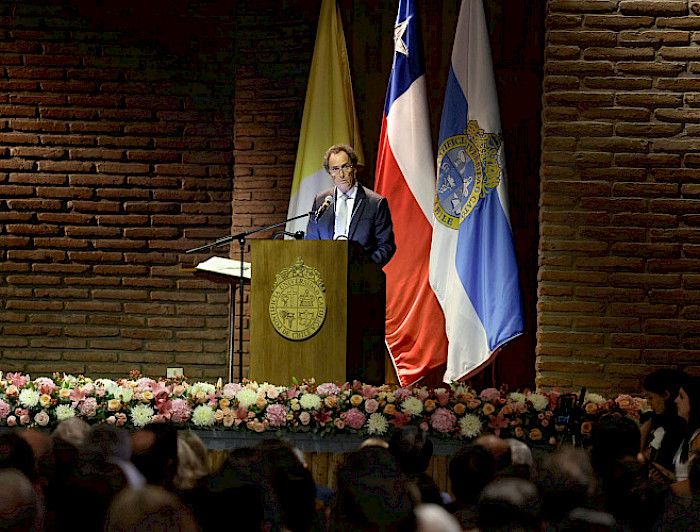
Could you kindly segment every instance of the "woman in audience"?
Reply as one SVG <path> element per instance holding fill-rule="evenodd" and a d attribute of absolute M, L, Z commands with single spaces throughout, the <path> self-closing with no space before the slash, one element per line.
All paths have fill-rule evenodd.
<path fill-rule="evenodd" d="M 690 487 L 688 479 L 688 474 L 690 463 L 700 449 L 700 385 L 697 377 L 685 376 L 682 381 L 678 395 L 675 400 L 679 416 L 687 422 L 683 440 L 676 453 L 673 460 L 674 471 L 669 470 L 657 463 L 652 463 L 652 468 L 659 474 L 672 482 L 671 487 L 674 494 L 678 496 L 690 496 Z"/>
<path fill-rule="evenodd" d="M 685 374 L 680 370 L 664 368 L 653 372 L 647 376 L 643 383 L 643 389 L 652 409 L 651 417 L 641 425 L 642 437 L 641 451 L 646 460 L 656 463 L 671 471 L 673 470 L 673 458 L 683 439 L 685 428 L 685 420 L 679 416 L 675 402 L 680 387 Z"/>

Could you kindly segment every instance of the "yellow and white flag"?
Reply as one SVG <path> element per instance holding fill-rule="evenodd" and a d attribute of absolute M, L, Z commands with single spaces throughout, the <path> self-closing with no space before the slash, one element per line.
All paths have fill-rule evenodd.
<path fill-rule="evenodd" d="M 316 194 L 334 185 L 323 167 L 323 155 L 331 145 L 342 143 L 352 145 L 359 158 L 358 164 L 364 165 L 359 129 L 354 102 L 347 51 L 340 13 L 335 0 L 322 0 L 321 9 L 307 90 L 288 210 L 288 219 L 310 211 Z M 286 231 L 293 232 L 306 230 L 307 217 L 287 223 Z"/>

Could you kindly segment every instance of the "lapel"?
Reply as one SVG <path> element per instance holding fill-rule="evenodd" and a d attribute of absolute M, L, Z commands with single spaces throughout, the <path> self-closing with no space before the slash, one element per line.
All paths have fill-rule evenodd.
<path fill-rule="evenodd" d="M 350 222 L 348 239 L 352 239 L 366 204 L 366 194 L 363 186 L 358 183 L 355 201 L 354 202 L 353 211 L 351 217 L 351 222 Z"/>

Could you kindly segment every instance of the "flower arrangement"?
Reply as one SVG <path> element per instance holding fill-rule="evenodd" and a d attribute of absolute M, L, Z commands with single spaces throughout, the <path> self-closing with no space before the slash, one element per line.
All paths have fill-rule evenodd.
<path fill-rule="evenodd" d="M 486 388 L 479 393 L 460 382 L 440 388 L 389 385 L 373 386 L 361 383 L 317 383 L 309 381 L 287 387 L 251 381 L 215 385 L 204 382 L 189 383 L 184 377 L 154 380 L 134 372 L 126 379 L 113 380 L 54 374 L 52 378 L 42 377 L 33 380 L 26 374 L 0 372 L 0 426 L 51 427 L 68 417 L 79 417 L 90 423 L 107 423 L 134 429 L 153 423 L 172 423 L 181 428 L 256 432 L 306 432 L 324 435 L 355 434 L 387 437 L 394 428 L 409 424 L 419 426 L 433 437 L 470 440 L 487 433 L 520 439 L 530 444 L 554 444 L 572 429 L 583 439 L 589 434 L 596 419 L 606 413 L 617 413 L 637 419 L 648 408 L 645 400 L 627 395 L 608 399 L 596 394 L 587 394 L 582 402 L 577 398 L 580 409 L 575 425 L 562 427 L 557 411 L 560 392 L 537 393 L 529 391 L 509 393 L 506 389 Z"/>

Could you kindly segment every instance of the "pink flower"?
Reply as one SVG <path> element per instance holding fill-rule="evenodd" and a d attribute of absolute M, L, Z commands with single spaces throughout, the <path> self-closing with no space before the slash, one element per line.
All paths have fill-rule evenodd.
<path fill-rule="evenodd" d="M 336 396 L 341 392 L 340 388 L 336 384 L 332 383 L 323 383 L 318 386 L 316 391 L 318 395 L 329 396 Z"/>
<path fill-rule="evenodd" d="M 355 429 L 360 429 L 365 423 L 366 417 L 360 410 L 356 408 L 351 408 L 346 414 L 346 422 L 349 427 Z"/>
<path fill-rule="evenodd" d="M 432 415 L 430 418 L 430 425 L 437 431 L 445 433 L 451 431 L 454 427 L 456 423 L 456 416 L 449 410 L 445 408 L 438 408 Z"/>
<path fill-rule="evenodd" d="M 8 403 L 2 400 L 0 400 L 0 419 L 4 419 L 7 418 L 10 413 L 11 409 L 11 408 Z"/>
<path fill-rule="evenodd" d="M 406 388 L 399 388 L 394 391 L 394 395 L 397 400 L 401 401 L 406 398 L 411 396 L 412 394 L 411 390 L 410 390 Z"/>
<path fill-rule="evenodd" d="M 416 391 L 415 396 L 419 399 L 424 402 L 429 396 L 429 392 L 424 389 L 420 389 Z"/>
<path fill-rule="evenodd" d="M 175 399 L 169 402 L 169 413 L 171 421 L 177 423 L 181 423 L 185 422 L 189 420 L 192 412 L 192 409 L 186 400 L 182 399 Z"/>
<path fill-rule="evenodd" d="M 499 412 L 497 416 L 489 416 L 490 420 L 487 426 L 493 429 L 493 433 L 499 437 L 501 428 L 506 428 L 509 424 L 508 420 L 504 417 L 502 412 Z"/>
<path fill-rule="evenodd" d="M 159 382 L 155 383 L 152 390 L 153 395 L 156 397 L 160 396 L 162 394 L 166 394 L 168 393 L 168 389 L 163 382 L 159 381 Z"/>
<path fill-rule="evenodd" d="M 244 387 L 239 383 L 227 383 L 223 388 L 222 392 L 224 397 L 230 400 L 234 398 L 237 392 L 238 392 Z"/>
<path fill-rule="evenodd" d="M 371 414 L 372 413 L 376 412 L 379 406 L 379 403 L 374 399 L 367 399 L 365 402 L 365 408 L 366 412 Z"/>
<path fill-rule="evenodd" d="M 449 402 L 450 396 L 449 392 L 447 390 L 443 389 L 436 393 L 437 398 L 440 405 L 441 406 L 447 406 Z"/>
<path fill-rule="evenodd" d="M 122 413 L 118 413 L 115 415 L 116 421 L 116 425 L 118 426 L 122 426 L 126 423 L 127 419 L 127 418 L 126 414 Z"/>
<path fill-rule="evenodd" d="M 20 416 L 19 421 L 21 425 L 25 425 L 29 423 L 31 418 L 30 417 L 28 414 L 23 414 L 25 415 Z"/>
<path fill-rule="evenodd" d="M 336 429 L 341 430 L 345 428 L 346 423 L 343 419 L 337 418 L 333 420 Z"/>
<path fill-rule="evenodd" d="M 299 396 L 300 392 L 298 388 L 294 386 L 295 387 L 288 387 L 286 391 L 286 395 L 287 399 L 290 399 L 295 398 Z"/>
<path fill-rule="evenodd" d="M 85 417 L 90 418 L 95 416 L 97 412 L 97 400 L 93 397 L 89 397 L 84 400 L 80 405 L 78 409 Z"/>
<path fill-rule="evenodd" d="M 13 373 L 10 372 L 6 374 L 6 380 L 10 381 L 13 384 L 19 389 L 23 388 L 28 381 L 28 377 L 21 375 L 19 372 Z"/>
<path fill-rule="evenodd" d="M 152 391 L 156 383 L 153 379 L 143 377 L 139 379 L 138 379 L 135 384 L 137 388 L 143 389 L 147 389 Z"/>
<path fill-rule="evenodd" d="M 76 408 L 79 402 L 83 400 L 86 396 L 84 392 L 80 388 L 76 386 L 70 393 L 69 397 L 72 402 L 71 407 Z"/>
<path fill-rule="evenodd" d="M 501 394 L 499 390 L 495 388 L 485 388 L 480 394 L 481 399 L 489 401 L 497 401 L 501 399 Z"/>
<path fill-rule="evenodd" d="M 17 424 L 17 420 L 15 416 L 13 415 L 12 415 L 7 418 L 7 425 L 11 427 L 16 425 Z"/>
<path fill-rule="evenodd" d="M 364 385 L 362 389 L 362 395 L 365 399 L 369 399 L 373 397 L 377 394 L 378 390 L 377 387 L 376 387 L 369 385 Z"/>
<path fill-rule="evenodd" d="M 420 427 L 422 431 L 427 432 L 429 428 L 427 422 L 423 421 L 419 426 Z"/>
<path fill-rule="evenodd" d="M 35 415 L 34 420 L 38 425 L 43 427 L 44 426 L 48 425 L 48 424 L 50 420 L 49 416 L 44 410 L 41 411 Z"/>
<path fill-rule="evenodd" d="M 326 424 L 331 422 L 332 418 L 330 412 L 320 412 L 314 411 L 313 415 L 315 419 L 321 426 L 325 426 Z"/>
<path fill-rule="evenodd" d="M 409 423 L 411 418 L 410 415 L 404 413 L 397 410 L 394 415 L 394 418 L 390 421 L 395 427 L 400 427 Z"/>
<path fill-rule="evenodd" d="M 469 399 L 467 402 L 467 407 L 472 410 L 477 408 L 477 407 L 481 405 L 481 401 L 477 399 Z"/>
<path fill-rule="evenodd" d="M 286 417 L 287 411 L 284 405 L 280 404 L 273 404 L 268 406 L 265 417 L 268 421 L 270 426 L 277 427 L 286 425 Z"/>
<path fill-rule="evenodd" d="M 50 395 L 57 386 L 52 379 L 44 377 L 38 377 L 34 382 L 37 387 L 39 392 L 42 394 Z"/>
<path fill-rule="evenodd" d="M 299 421 L 304 425 L 308 425 L 311 419 L 311 415 L 306 410 L 299 415 Z"/>
<path fill-rule="evenodd" d="M 112 425 L 116 423 L 116 419 L 115 416 L 110 416 L 106 418 L 105 422 L 108 424 Z"/>

